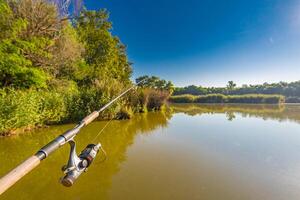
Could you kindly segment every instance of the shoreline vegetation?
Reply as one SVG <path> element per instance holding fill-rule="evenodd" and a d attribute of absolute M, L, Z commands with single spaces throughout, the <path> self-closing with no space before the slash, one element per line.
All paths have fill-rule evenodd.
<path fill-rule="evenodd" d="M 45 127 L 49 125 L 68 123 L 76 122 L 84 118 L 84 116 L 92 112 L 107 103 L 110 99 L 103 97 L 101 92 L 96 89 L 87 89 L 75 92 L 47 91 L 46 90 L 42 91 L 31 89 L 27 90 L 0 90 L 0 136 L 8 136 L 25 132 L 36 128 Z M 99 115 L 98 120 L 105 120 L 113 118 L 121 120 L 124 119 L 130 119 L 134 113 L 144 113 L 150 111 L 155 111 L 164 110 L 168 98 L 170 94 L 167 90 L 162 90 L 146 87 L 135 90 L 123 97 L 121 101 L 116 103 Z"/>
<path fill-rule="evenodd" d="M 285 97 L 281 95 L 274 95 L 256 94 L 234 95 L 212 94 L 205 95 L 201 95 L 195 96 L 197 95 L 184 94 L 186 95 L 178 95 L 172 96 L 169 98 L 169 102 L 174 103 L 190 103 L 211 104 L 280 104 L 285 103 Z"/>
<path fill-rule="evenodd" d="M 184 87 L 176 87 L 173 94 L 174 96 L 181 95 L 186 95 L 188 94 L 197 96 L 201 95 L 205 95 L 220 94 L 228 96 L 239 95 L 281 95 L 285 97 L 285 103 L 300 103 L 300 81 L 291 82 L 289 83 L 285 82 L 271 83 L 267 83 L 254 85 L 250 85 L 244 84 L 239 87 L 232 81 L 228 81 L 227 87 L 207 87 L 192 85 Z"/>
<path fill-rule="evenodd" d="M 78 13 L 70 18 L 58 12 L 60 6 L 45 0 L 0 0 L 0 136 L 15 134 L 38 127 L 54 124 L 77 122 L 95 110 L 97 110 L 123 91 L 133 85 L 132 80 L 132 64 L 128 59 L 126 47 L 117 36 L 112 34 L 112 24 L 110 20 L 108 11 L 104 9 L 96 10 L 83 9 Z M 170 81 L 166 81 L 153 76 L 149 77 L 145 76 L 137 79 L 137 81 L 145 78 L 149 78 L 140 88 L 130 93 L 102 113 L 99 119 L 107 119 L 111 118 L 122 119 L 129 119 L 133 113 L 163 109 L 166 101 L 173 89 L 173 85 Z"/>

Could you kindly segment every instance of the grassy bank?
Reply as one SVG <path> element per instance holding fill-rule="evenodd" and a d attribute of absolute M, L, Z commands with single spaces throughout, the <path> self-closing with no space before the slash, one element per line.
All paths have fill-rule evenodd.
<path fill-rule="evenodd" d="M 9 135 L 19 133 L 37 127 L 42 127 L 46 125 L 56 124 L 70 122 L 77 122 L 93 111 L 98 109 L 112 99 L 113 97 L 104 93 L 99 89 L 91 88 L 93 89 L 87 89 L 64 91 L 28 90 L 0 90 L 0 135 Z M 167 92 L 159 91 L 151 89 L 142 89 L 133 92 L 114 104 L 104 112 L 100 116 L 98 119 L 106 119 L 110 118 L 127 119 L 131 117 L 133 113 L 150 111 L 163 109 L 167 98 Z"/>
<path fill-rule="evenodd" d="M 269 95 L 257 94 L 237 95 L 231 95 L 215 94 L 212 94 L 208 95 L 201 95 L 197 96 L 191 95 L 181 95 L 171 96 L 169 99 L 170 102 L 177 103 L 229 103 L 235 103 L 254 104 L 277 104 L 284 103 L 285 101 L 285 97 L 281 95 Z"/>

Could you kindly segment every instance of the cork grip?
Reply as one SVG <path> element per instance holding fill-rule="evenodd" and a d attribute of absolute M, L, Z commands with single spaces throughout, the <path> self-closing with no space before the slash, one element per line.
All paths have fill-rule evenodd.
<path fill-rule="evenodd" d="M 40 160 L 36 155 L 32 156 L 26 160 L 17 167 L 4 176 L 0 178 L 0 195 L 5 192 L 5 191 L 19 180 L 33 169 L 40 164 Z"/>
<path fill-rule="evenodd" d="M 93 112 L 82 120 L 82 122 L 86 125 L 93 121 L 93 120 L 99 116 L 99 112 L 95 111 Z"/>

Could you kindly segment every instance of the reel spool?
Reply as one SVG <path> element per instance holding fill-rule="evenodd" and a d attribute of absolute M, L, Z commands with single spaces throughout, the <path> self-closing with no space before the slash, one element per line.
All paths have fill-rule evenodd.
<path fill-rule="evenodd" d="M 68 163 L 62 167 L 62 171 L 64 172 L 65 176 L 61 178 L 61 184 L 67 187 L 71 187 L 74 183 L 75 181 L 82 173 L 83 172 L 87 171 L 88 168 L 91 164 L 97 155 L 97 154 L 101 148 L 102 148 L 100 143 L 96 144 L 91 144 L 87 145 L 85 149 L 77 156 L 76 151 L 76 144 L 74 140 L 71 140 L 67 143 L 69 143 L 71 148 Z"/>

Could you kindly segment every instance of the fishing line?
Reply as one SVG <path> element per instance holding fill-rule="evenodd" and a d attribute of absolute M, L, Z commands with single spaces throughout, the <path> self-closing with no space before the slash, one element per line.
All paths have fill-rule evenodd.
<path fill-rule="evenodd" d="M 92 139 L 93 144 L 96 140 L 105 129 L 111 122 L 113 119 L 112 117 L 105 125 L 97 134 L 93 140 Z"/>
<path fill-rule="evenodd" d="M 92 141 L 94 143 L 99 136 L 101 135 L 108 125 L 112 122 L 113 118 L 111 118 L 105 125 L 97 134 Z M 103 163 L 107 158 L 107 154 L 103 147 L 102 146 L 101 144 L 100 149 L 104 156 L 104 157 L 105 158 L 100 161 L 99 162 L 99 163 Z"/>

